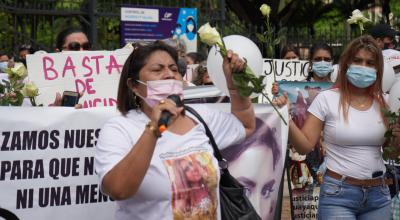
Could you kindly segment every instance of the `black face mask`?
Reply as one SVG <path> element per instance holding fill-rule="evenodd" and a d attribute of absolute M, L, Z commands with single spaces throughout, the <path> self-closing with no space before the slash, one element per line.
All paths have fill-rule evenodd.
<path fill-rule="evenodd" d="M 22 58 L 17 58 L 16 61 L 19 62 L 23 63 L 26 67 L 27 63 L 26 65 L 26 59 Z"/>
<path fill-rule="evenodd" d="M 383 50 L 390 49 L 391 44 L 389 43 L 384 43 Z"/>

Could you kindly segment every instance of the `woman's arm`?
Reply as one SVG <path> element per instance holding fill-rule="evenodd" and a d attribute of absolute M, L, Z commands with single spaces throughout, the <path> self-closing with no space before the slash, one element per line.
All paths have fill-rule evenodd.
<path fill-rule="evenodd" d="M 102 182 L 103 190 L 115 200 L 123 200 L 128 198 L 136 193 L 148 169 L 155 147 L 157 139 L 153 132 L 147 126 L 145 130 L 142 134 L 137 142 L 133 147 L 131 151 L 119 162 L 105 175 Z"/>
<path fill-rule="evenodd" d="M 323 128 L 323 122 L 312 114 L 308 113 L 306 120 L 302 129 L 299 129 L 295 123 L 291 119 L 289 122 L 289 140 L 300 154 L 306 154 L 312 151 L 319 139 Z"/>
<path fill-rule="evenodd" d="M 104 176 L 102 184 L 103 190 L 115 200 L 123 200 L 128 198 L 135 194 L 139 188 L 150 165 L 151 161 L 158 137 L 154 130 L 157 129 L 157 123 L 163 110 L 167 110 L 173 114 L 172 120 L 174 120 L 182 113 L 183 108 L 177 108 L 175 103 L 172 100 L 168 99 L 153 108 L 150 118 L 151 119 L 150 126 L 146 126 L 145 130 L 127 155 L 119 162 Z"/>
<path fill-rule="evenodd" d="M 255 127 L 255 115 L 251 101 L 250 97 L 240 97 L 233 83 L 232 78 L 232 72 L 237 72 L 243 70 L 245 66 L 245 62 L 230 50 L 229 50 L 226 57 L 223 62 L 223 68 L 230 96 L 231 104 L 231 112 L 240 120 L 244 127 L 246 132 L 246 137 L 250 135 L 254 131 Z"/>

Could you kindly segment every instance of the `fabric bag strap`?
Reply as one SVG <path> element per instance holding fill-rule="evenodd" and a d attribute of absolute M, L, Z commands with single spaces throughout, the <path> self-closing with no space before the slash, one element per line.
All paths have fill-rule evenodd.
<path fill-rule="evenodd" d="M 206 123 L 203 119 L 198 113 L 198 112 L 193 109 L 192 107 L 185 105 L 184 108 L 199 120 L 203 125 L 205 129 L 206 134 L 208 137 L 212 146 L 215 158 L 218 160 L 220 169 L 226 169 L 228 164 L 227 162 L 222 156 L 218 148 L 212 133 Z"/>

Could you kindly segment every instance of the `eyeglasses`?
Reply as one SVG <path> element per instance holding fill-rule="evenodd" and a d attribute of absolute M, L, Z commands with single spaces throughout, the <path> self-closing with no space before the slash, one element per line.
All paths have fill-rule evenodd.
<path fill-rule="evenodd" d="M 78 51 L 82 48 L 84 50 L 90 50 L 91 48 L 91 44 L 88 42 L 83 43 L 81 44 L 78 42 L 72 42 L 70 43 L 65 47 L 62 48 L 67 49 L 73 51 Z"/>

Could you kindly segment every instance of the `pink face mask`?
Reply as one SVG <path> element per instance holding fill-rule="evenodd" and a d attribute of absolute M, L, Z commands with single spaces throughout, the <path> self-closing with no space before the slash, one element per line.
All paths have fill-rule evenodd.
<path fill-rule="evenodd" d="M 143 97 L 136 93 L 139 97 L 143 99 L 150 107 L 154 107 L 157 104 L 162 100 L 167 98 L 169 95 L 174 94 L 179 95 L 182 100 L 183 96 L 183 82 L 179 80 L 176 80 L 170 79 L 168 80 L 157 80 L 147 81 L 147 83 L 145 83 L 139 80 L 136 80 L 140 83 L 147 86 L 147 97 Z"/>

